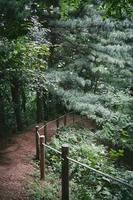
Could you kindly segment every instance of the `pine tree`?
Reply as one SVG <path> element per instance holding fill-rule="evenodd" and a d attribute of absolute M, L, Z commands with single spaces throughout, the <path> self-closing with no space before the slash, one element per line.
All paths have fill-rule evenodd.
<path fill-rule="evenodd" d="M 55 81 L 55 93 L 60 96 L 65 106 L 70 110 L 74 110 L 94 119 L 99 123 L 102 124 L 108 121 L 114 123 L 118 123 L 119 128 L 124 126 L 130 122 L 131 118 L 131 112 L 129 112 L 128 107 L 124 106 L 125 102 L 131 108 L 132 99 L 128 94 L 128 90 L 132 84 L 132 60 L 133 62 L 132 53 L 133 32 L 132 17 L 121 22 L 115 21 L 113 19 L 103 20 L 104 13 L 98 13 L 94 5 L 90 5 L 80 13 L 80 17 L 76 18 L 72 12 L 71 19 L 64 21 L 51 21 L 51 26 L 52 24 L 58 33 L 57 44 L 58 46 L 55 51 L 55 56 L 59 58 L 55 65 L 48 76 Z M 56 71 L 54 70 L 56 65 Z"/>

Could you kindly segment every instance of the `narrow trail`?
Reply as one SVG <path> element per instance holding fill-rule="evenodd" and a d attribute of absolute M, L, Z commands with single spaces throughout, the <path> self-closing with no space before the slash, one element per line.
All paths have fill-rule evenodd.
<path fill-rule="evenodd" d="M 13 136 L 10 141 L 6 147 L 0 150 L 0 200 L 28 200 L 28 197 L 26 193 L 25 187 L 27 183 L 31 180 L 31 175 L 33 172 L 34 168 L 32 164 L 32 160 L 34 155 L 35 155 L 35 132 L 34 128 L 31 129 L 21 134 Z M 47 128 L 47 133 L 49 138 L 53 136 L 55 133 L 56 127 L 56 123 L 54 122 L 50 122 Z M 84 125 L 90 128 L 93 128 L 94 126 L 92 122 L 86 121 L 83 118 L 81 121 L 85 124 Z M 72 122 L 72 116 L 67 116 L 67 124 L 71 124 Z M 75 122 L 80 120 L 79 116 L 75 116 Z M 63 120 L 61 118 L 60 121 L 60 125 L 63 124 Z M 43 134 L 43 128 L 40 133 Z"/>
<path fill-rule="evenodd" d="M 31 130 L 26 132 L 19 135 L 14 136 L 11 140 L 10 144 L 8 144 L 8 147 L 2 150 L 0 150 L 0 200 L 27 200 L 28 198 L 25 191 L 25 185 L 30 177 L 30 175 L 33 171 L 33 167 L 31 164 L 32 158 L 35 152 L 35 144 L 33 130 Z"/>

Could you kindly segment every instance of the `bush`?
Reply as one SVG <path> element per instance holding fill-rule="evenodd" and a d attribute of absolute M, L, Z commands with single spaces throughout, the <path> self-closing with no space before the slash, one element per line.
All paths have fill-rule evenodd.
<path fill-rule="evenodd" d="M 119 168 L 114 165 L 114 155 L 121 156 L 123 152 L 119 151 L 120 152 L 115 152 L 112 150 L 109 154 L 106 148 L 102 145 L 98 145 L 93 133 L 87 129 L 83 128 L 79 125 L 75 125 L 71 126 L 60 128 L 57 135 L 53 137 L 49 145 L 59 150 L 63 143 L 69 143 L 70 147 L 70 154 L 69 156 L 76 160 L 77 160 L 103 172 L 112 175 L 113 177 L 126 179 L 131 184 L 133 184 L 133 172 Z M 70 163 L 70 200 L 99 200 L 103 199 L 110 200 L 132 200 L 133 196 L 131 189 L 115 182 L 113 182 L 108 178 L 99 175 L 75 163 Z M 49 200 L 54 198 L 56 200 L 60 199 L 60 186 L 61 164 L 60 157 L 52 151 L 48 150 L 47 153 L 47 174 L 46 172 L 47 179 L 42 193 L 44 198 Z M 33 184 L 32 188 L 32 192 L 31 199 L 36 200 L 32 196 L 39 192 L 38 186 L 37 184 L 37 188 Z"/>

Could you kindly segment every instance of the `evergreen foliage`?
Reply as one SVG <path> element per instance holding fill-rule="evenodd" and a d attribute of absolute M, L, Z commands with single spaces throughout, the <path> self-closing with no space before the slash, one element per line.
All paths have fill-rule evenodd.
<path fill-rule="evenodd" d="M 49 96 L 50 100 L 47 99 L 47 95 L 46 86 L 49 81 L 45 81 L 43 70 L 44 66 L 50 68 L 58 66 L 58 68 L 69 71 L 75 76 L 67 81 L 63 78 L 61 82 L 62 86 L 72 82 L 74 88 L 69 88 L 70 89 L 75 89 L 76 83 L 78 86 L 78 90 L 95 93 L 102 91 L 107 92 L 107 90 L 112 91 L 130 87 L 131 83 L 132 71 L 132 18 L 126 18 L 126 20 L 122 22 L 113 22 L 109 20 L 103 21 L 105 13 L 99 14 L 96 8 L 102 3 L 99 1 L 93 1 L 94 5 L 89 5 L 87 0 L 83 1 L 77 0 L 66 1 L 62 0 L 58 1 L 27 1 L 23 0 L 19 1 L 15 0 L 6 1 L 0 1 L 0 18 L 1 22 L 0 39 L 1 84 L 1 93 L 0 97 L 1 101 L 1 115 L 0 120 L 1 127 L 5 127 L 5 125 L 8 121 L 6 115 L 12 116 L 13 122 L 12 126 L 21 129 L 20 124 L 23 124 L 22 120 L 26 107 L 26 99 L 32 96 L 28 88 L 32 85 L 34 102 L 33 106 L 35 110 L 35 101 L 37 101 L 37 120 L 39 121 L 44 118 L 44 108 L 48 109 L 46 105 L 51 101 L 50 93 Z M 104 4 L 103 8 L 106 10 L 110 9 L 110 15 L 115 6 L 118 2 L 115 3 L 110 0 Z M 127 10 L 128 7 L 132 8 L 132 4 L 126 0 L 124 8 L 122 3 L 120 1 L 118 12 L 122 9 L 126 10 L 121 12 L 122 15 Z M 60 20 L 60 16 L 68 16 L 66 21 Z M 48 44 L 49 46 L 50 55 L 48 57 Z M 37 93 L 38 98 L 35 97 L 35 90 Z M 5 102 L 5 96 L 9 96 L 9 97 Z M 114 11 L 113 16 L 118 15 Z M 115 88 L 117 84 L 119 88 Z M 4 90 L 6 94 L 2 94 Z M 22 95 L 17 95 L 22 92 Z M 68 89 L 67 85 L 65 89 Z"/>
<path fill-rule="evenodd" d="M 74 156 L 88 156 L 86 162 L 91 165 L 110 173 L 125 177 L 132 182 L 132 172 L 127 171 L 122 167 L 118 172 L 115 168 L 117 158 L 128 155 L 132 160 L 131 154 L 133 151 L 133 48 L 133 5 L 132 0 L 113 0 L 103 1 L 97 0 L 93 1 L 85 0 L 55 0 L 47 1 L 37 0 L 0 0 L 0 23 L 1 27 L 0 32 L 0 135 L 5 136 L 9 132 L 21 131 L 26 127 L 34 123 L 54 118 L 64 112 L 72 110 L 96 121 L 99 128 L 95 135 L 87 131 L 81 136 L 83 128 L 78 132 L 71 128 L 53 140 L 51 144 L 57 147 L 64 141 L 72 143 L 75 149 L 73 152 Z M 109 187 L 109 181 L 96 178 L 86 170 L 79 171 L 75 165 L 73 169 L 77 176 L 73 182 L 74 190 L 77 199 L 106 199 L 110 200 L 115 199 L 132 199 L 132 194 L 124 188 L 120 188 Z M 53 190 L 49 186 L 45 190 L 49 200 L 51 197 L 50 191 L 55 196 L 57 187 L 55 183 Z M 105 147 L 101 146 L 97 147 L 96 142 L 106 144 L 109 149 L 109 153 L 105 152 Z M 52 157 L 54 163 L 53 168 L 58 167 L 58 157 Z M 38 192 L 34 199 L 42 198 L 40 189 L 36 185 Z M 84 174 L 89 177 L 89 185 L 91 182 L 95 185 L 88 188 L 88 180 L 84 179 Z M 83 191 L 79 179 L 86 184 Z M 75 142 L 81 145 L 75 147 Z M 111 161 L 107 156 L 111 157 Z M 71 198 L 75 199 L 75 195 Z M 107 165 L 108 169 L 104 167 Z"/>
<path fill-rule="evenodd" d="M 106 138 L 112 141 L 114 136 L 119 134 L 120 130 L 124 129 L 132 123 L 132 112 L 133 100 L 129 93 L 129 90 L 132 85 L 133 70 L 132 69 L 133 58 L 132 54 L 133 34 L 132 17 L 122 22 L 118 22 L 109 19 L 105 21 L 102 20 L 102 14 L 97 12 L 94 5 L 90 5 L 81 13 L 81 17 L 75 18 L 73 17 L 66 21 L 50 21 L 50 25 L 54 27 L 55 31 L 58 33 L 55 45 L 54 54 L 53 58 L 55 62 L 54 68 L 50 70 L 46 76 L 49 81 L 52 80 L 53 88 L 51 92 L 61 98 L 62 102 L 68 110 L 73 110 L 95 120 L 103 129 L 102 134 L 104 131 L 109 134 Z M 114 144 L 121 145 L 124 149 L 127 146 L 132 149 L 132 145 L 127 145 L 121 142 L 120 136 L 117 143 L 114 138 Z M 132 139 L 133 139 L 128 130 L 126 130 L 127 137 L 126 141 L 131 144 Z M 130 138 L 130 142 L 128 142 L 128 137 Z"/>

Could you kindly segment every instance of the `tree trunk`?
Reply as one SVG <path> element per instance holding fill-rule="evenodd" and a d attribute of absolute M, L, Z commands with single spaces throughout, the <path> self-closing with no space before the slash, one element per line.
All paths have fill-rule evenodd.
<path fill-rule="evenodd" d="M 37 119 L 37 123 L 41 122 L 44 118 L 44 114 L 42 113 L 44 113 L 43 110 L 44 106 L 43 105 L 43 98 L 41 96 L 40 92 L 37 92 L 36 97 L 36 109 Z"/>
<path fill-rule="evenodd" d="M 48 95 L 49 94 L 45 93 L 44 92 L 43 99 L 44 113 L 44 120 L 48 121 L 49 116 L 48 115 Z"/>
<path fill-rule="evenodd" d="M 25 114 L 26 112 L 26 97 L 25 92 L 23 87 L 21 92 L 22 102 L 22 109 Z"/>
<path fill-rule="evenodd" d="M 21 99 L 20 90 L 20 86 L 18 81 L 14 76 L 11 80 L 11 91 L 13 106 L 16 120 L 17 130 L 20 131 L 23 129 L 22 115 L 21 104 Z"/>
<path fill-rule="evenodd" d="M 28 125 L 28 123 L 26 109 L 26 99 L 25 88 L 23 87 L 22 86 L 21 91 L 22 104 L 22 108 L 24 115 L 24 122 L 27 127 Z"/>

